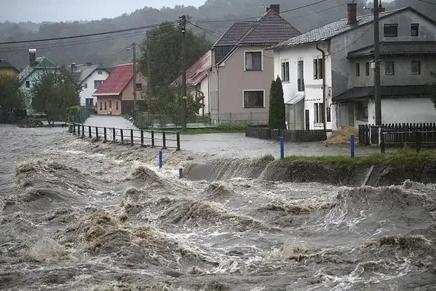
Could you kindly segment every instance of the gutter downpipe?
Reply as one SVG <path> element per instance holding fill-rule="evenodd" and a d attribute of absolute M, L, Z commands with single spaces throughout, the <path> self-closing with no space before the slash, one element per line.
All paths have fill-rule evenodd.
<path fill-rule="evenodd" d="M 217 120 L 218 126 L 220 123 L 220 82 L 219 69 L 219 65 L 216 65 L 217 77 L 217 109 L 218 115 Z"/>
<path fill-rule="evenodd" d="M 327 136 L 327 130 L 326 111 L 327 110 L 326 103 L 326 65 L 325 67 L 326 54 L 324 50 L 319 47 L 319 43 L 316 44 L 316 49 L 322 53 L 322 65 L 323 83 L 322 87 L 323 95 L 323 103 L 324 107 L 323 114 L 323 121 L 324 131 L 326 134 Z"/>

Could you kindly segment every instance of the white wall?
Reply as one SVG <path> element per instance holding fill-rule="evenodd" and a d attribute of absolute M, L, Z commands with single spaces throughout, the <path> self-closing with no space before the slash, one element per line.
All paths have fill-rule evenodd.
<path fill-rule="evenodd" d="M 96 70 L 81 84 L 82 88 L 82 90 L 80 93 L 80 105 L 85 107 L 86 103 L 86 99 L 89 98 L 93 98 L 94 102 L 94 105 L 98 104 L 97 103 L 97 97 L 93 96 L 91 96 L 95 93 L 96 89 L 94 87 L 94 81 L 97 80 L 101 80 L 103 81 L 107 79 L 109 75 L 105 70 Z M 86 83 L 86 87 L 85 89 L 85 85 Z M 98 73 L 101 72 L 101 74 Z"/>
<path fill-rule="evenodd" d="M 323 103 L 323 93 L 322 91 L 323 79 L 314 79 L 314 74 L 313 61 L 317 58 L 322 59 L 322 53 L 317 49 L 315 44 L 308 44 L 275 51 L 274 56 L 274 77 L 281 76 L 282 62 L 289 61 L 290 63 L 290 82 L 283 82 L 284 97 L 285 101 L 296 96 L 304 96 L 305 104 L 304 109 L 309 111 L 309 122 L 310 130 L 323 129 L 323 123 L 315 124 L 314 109 L 314 103 Z M 326 77 L 326 100 L 328 104 L 331 104 L 331 96 L 329 96 L 329 87 L 331 87 L 332 80 L 331 75 L 331 60 L 327 54 L 325 67 Z M 298 70 L 298 61 L 303 60 L 304 64 L 304 72 L 305 92 L 298 92 L 297 88 Z M 321 48 L 327 53 L 327 45 L 320 45 Z M 330 130 L 332 126 L 332 122 L 328 122 L 326 127 Z M 332 119 L 334 114 L 332 113 Z"/>

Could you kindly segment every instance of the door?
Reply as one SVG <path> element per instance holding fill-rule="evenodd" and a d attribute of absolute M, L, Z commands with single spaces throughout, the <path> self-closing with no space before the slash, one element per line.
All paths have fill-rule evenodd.
<path fill-rule="evenodd" d="M 310 115 L 309 117 L 310 112 L 309 110 L 305 110 L 305 128 L 306 130 L 310 130 Z"/>

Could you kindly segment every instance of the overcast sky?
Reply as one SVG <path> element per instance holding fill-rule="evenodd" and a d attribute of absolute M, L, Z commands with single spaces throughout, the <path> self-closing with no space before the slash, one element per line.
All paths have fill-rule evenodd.
<path fill-rule="evenodd" d="M 34 22 L 53 21 L 95 20 L 96 19 L 116 17 L 125 13 L 129 13 L 146 6 L 157 8 L 165 7 L 173 7 L 176 5 L 192 5 L 197 7 L 205 3 L 207 0 L 0 0 L 0 22 L 9 21 L 13 22 L 30 21 Z"/>

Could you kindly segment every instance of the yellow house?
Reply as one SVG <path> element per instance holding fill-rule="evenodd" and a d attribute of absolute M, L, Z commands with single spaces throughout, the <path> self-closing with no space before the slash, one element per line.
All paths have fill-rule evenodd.
<path fill-rule="evenodd" d="M 19 71 L 12 65 L 6 61 L 2 59 L 0 59 L 0 76 L 3 75 L 15 77 L 19 74 Z"/>

